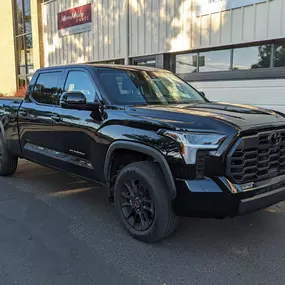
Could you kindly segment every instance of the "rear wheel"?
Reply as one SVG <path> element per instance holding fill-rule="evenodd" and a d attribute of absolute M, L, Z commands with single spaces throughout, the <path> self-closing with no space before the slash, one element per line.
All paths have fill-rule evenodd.
<path fill-rule="evenodd" d="M 145 162 L 137 162 L 127 165 L 119 174 L 115 186 L 115 204 L 118 214 L 123 225 L 126 229 L 134 238 L 147 242 L 154 242 L 165 238 L 171 234 L 176 228 L 178 219 L 173 210 L 167 187 L 158 165 L 152 162 Z"/>
<path fill-rule="evenodd" d="M 18 158 L 12 155 L 9 151 L 7 147 L 1 134 L 0 135 L 0 176 L 6 176 L 14 174 L 15 170 L 16 171 L 18 163 Z"/>

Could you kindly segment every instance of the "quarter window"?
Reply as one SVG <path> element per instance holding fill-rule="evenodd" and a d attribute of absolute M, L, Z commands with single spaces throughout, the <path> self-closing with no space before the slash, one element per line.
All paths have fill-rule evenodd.
<path fill-rule="evenodd" d="M 59 88 L 59 82 L 61 73 L 59 72 L 55 72 L 53 73 L 44 73 L 40 74 L 34 88 L 32 95 L 33 99 L 37 101 L 39 103 L 45 104 L 54 105 L 58 96 Z"/>
<path fill-rule="evenodd" d="M 69 71 L 68 76 L 65 85 L 65 89 L 64 87 L 65 92 L 69 92 L 76 91 L 81 92 L 85 95 L 87 104 L 88 103 L 93 103 L 95 100 L 95 96 L 96 92 L 92 82 L 88 75 L 85 72 L 81 71 Z"/>

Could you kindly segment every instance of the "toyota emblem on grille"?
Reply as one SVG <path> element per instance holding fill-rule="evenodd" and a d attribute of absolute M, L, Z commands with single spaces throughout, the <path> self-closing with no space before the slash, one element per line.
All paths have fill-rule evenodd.
<path fill-rule="evenodd" d="M 270 134 L 269 139 L 273 146 L 274 145 L 279 145 L 281 142 L 281 134 L 278 132 L 274 132 Z"/>

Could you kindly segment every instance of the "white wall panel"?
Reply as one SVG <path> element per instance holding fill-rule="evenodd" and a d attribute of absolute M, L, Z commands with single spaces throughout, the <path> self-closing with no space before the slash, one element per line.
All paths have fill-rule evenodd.
<path fill-rule="evenodd" d="M 256 26 L 255 19 L 255 5 L 252 5 L 252 6 L 241 8 L 243 9 L 243 13 L 242 26 L 243 27 L 242 32 L 242 42 L 249 42 L 253 40 L 254 38 L 255 24 Z"/>
<path fill-rule="evenodd" d="M 280 18 L 281 18 L 280 21 L 280 31 L 281 35 L 284 35 L 285 33 L 285 1 L 281 1 Z"/>
<path fill-rule="evenodd" d="M 220 39 L 219 46 L 221 43 L 225 44 L 229 44 L 231 43 L 232 33 L 232 11 L 223 11 L 222 13 L 221 11 L 220 29 L 220 34 L 221 38 Z M 211 44 L 215 45 L 217 44 L 213 43 Z M 212 31 L 213 33 L 213 29 L 212 27 Z"/>
<path fill-rule="evenodd" d="M 276 0 L 268 2 L 268 36 L 271 38 L 273 38 L 281 36 L 280 28 L 281 14 L 281 5 L 283 1 L 284 0 Z"/>
<path fill-rule="evenodd" d="M 189 82 L 199 90 L 204 91 L 206 95 L 209 100 L 216 101 L 234 103 L 241 104 L 256 105 L 261 107 L 273 109 L 278 110 L 285 113 L 285 102 L 284 98 L 285 90 L 285 79 L 277 79 L 273 80 L 256 80 L 234 81 L 227 81 L 205 82 Z"/>
<path fill-rule="evenodd" d="M 124 42 L 126 37 L 126 27 L 125 23 L 126 17 L 124 7 L 124 0 L 91 0 L 92 5 L 92 31 L 72 35 L 63 37 L 59 37 L 57 29 L 57 14 L 62 11 L 89 3 L 90 0 L 55 0 L 42 5 L 43 12 L 44 34 L 45 43 L 44 47 L 45 57 L 45 66 L 57 65 L 71 63 L 103 60 L 120 58 L 124 58 L 124 54 L 126 45 Z"/>
<path fill-rule="evenodd" d="M 210 35 L 211 39 L 210 40 L 213 45 L 220 45 L 221 39 L 221 31 L 222 33 L 221 26 L 222 28 L 221 21 L 221 13 L 215 13 L 211 15 L 210 20 L 210 28 L 211 32 Z"/>
<path fill-rule="evenodd" d="M 242 38 L 243 26 L 242 21 L 243 23 L 243 9 L 235 9 L 233 10 L 232 11 L 232 20 L 231 18 L 232 24 L 232 43 L 238 43 L 242 42 Z M 224 25 L 227 25 L 226 21 L 225 23 L 224 21 Z M 230 23 L 230 18 L 229 21 Z"/>
<path fill-rule="evenodd" d="M 194 48 L 214 47 L 222 45 L 248 43 L 255 41 L 262 41 L 277 38 L 285 37 L 285 30 L 284 26 L 285 22 L 284 16 L 285 10 L 285 0 L 269 0 L 266 2 L 221 12 L 221 19 L 217 18 L 216 13 L 196 17 L 196 22 L 201 22 L 202 27 L 199 29 L 200 37 L 196 35 L 197 38 L 200 38 L 200 42 L 195 42 Z M 211 27 L 209 30 L 210 35 L 207 35 L 206 31 L 207 21 L 207 17 L 211 23 Z M 221 34 L 220 42 L 218 40 L 216 27 L 220 24 L 220 31 L 217 32 Z M 195 5 L 194 3 L 193 13 L 195 14 Z M 201 0 L 192 0 L 196 3 Z M 197 34 L 196 30 L 193 34 Z"/>
<path fill-rule="evenodd" d="M 140 56 L 165 52 L 174 51 L 186 50 L 191 48 L 193 39 L 192 34 L 192 27 L 194 24 L 193 17 L 192 4 L 192 0 L 130 0 L 130 57 Z M 206 19 L 208 29 L 210 20 Z M 199 36 L 200 38 L 200 31 L 198 31 Z M 140 48 L 143 46 L 145 47 L 144 49 Z"/>
<path fill-rule="evenodd" d="M 201 23 L 201 44 L 199 44 L 203 47 L 206 47 L 210 45 L 210 17 L 208 16 L 202 16 Z"/>
<path fill-rule="evenodd" d="M 267 5 L 261 4 L 257 4 L 255 8 L 256 10 L 255 14 L 256 20 L 255 34 L 255 38 L 266 38 L 267 34 L 267 21 L 266 23 L 267 15 Z"/>

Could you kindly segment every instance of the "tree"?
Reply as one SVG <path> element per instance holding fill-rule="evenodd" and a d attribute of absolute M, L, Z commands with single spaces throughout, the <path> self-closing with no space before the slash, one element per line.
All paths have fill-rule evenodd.
<path fill-rule="evenodd" d="M 259 57 L 258 63 L 252 65 L 251 67 L 252 69 L 261 68 L 265 68 L 270 67 L 271 53 L 271 45 L 262 45 L 258 47 Z"/>
<path fill-rule="evenodd" d="M 258 54 L 258 58 L 259 57 L 258 63 L 252 65 L 251 67 L 252 69 L 259 68 L 267 68 L 271 66 L 270 64 L 271 60 L 271 54 L 272 50 L 271 45 L 262 45 L 258 47 L 259 56 Z M 274 44 L 273 53 L 274 51 L 274 67 L 278 67 L 285 66 L 285 44 Z"/>
<path fill-rule="evenodd" d="M 285 44 L 284 44 L 277 46 L 276 44 L 275 47 L 277 47 L 273 50 L 275 50 L 274 59 L 274 66 L 276 67 L 280 67 L 285 65 Z"/>

